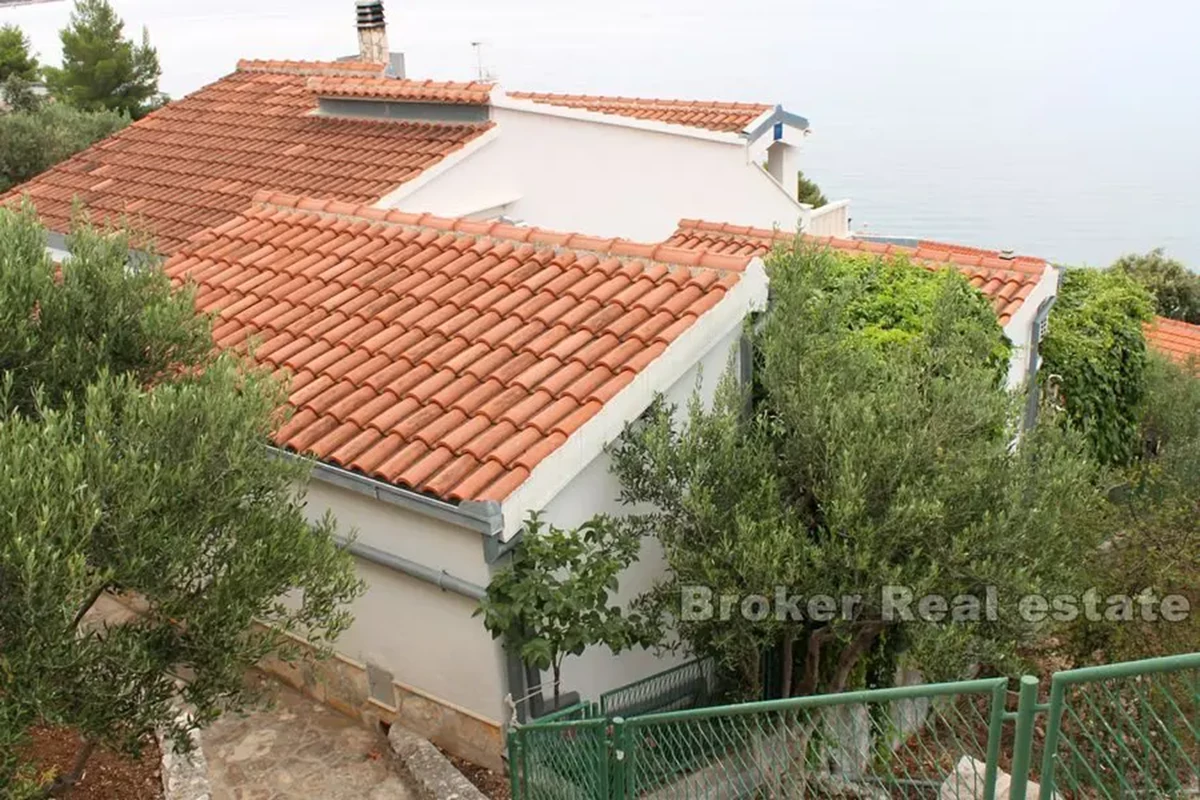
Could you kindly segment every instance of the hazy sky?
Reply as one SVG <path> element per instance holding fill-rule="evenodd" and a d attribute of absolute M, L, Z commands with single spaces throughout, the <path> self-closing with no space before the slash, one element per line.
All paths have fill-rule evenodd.
<path fill-rule="evenodd" d="M 1200 157 L 1196 145 L 1200 116 L 1200 3 L 1156 0 L 777 0 L 736 4 L 706 0 L 559 0 L 389 0 L 387 8 L 392 49 L 405 51 L 410 76 L 464 79 L 477 71 L 471 41 L 484 41 L 484 64 L 509 88 L 778 102 L 809 118 L 814 128 L 801 164 L 831 198 L 851 197 L 854 225 L 877 233 L 914 234 L 1017 249 L 1067 262 L 1106 263 L 1122 252 L 1160 246 L 1200 268 Z M 202 5 L 163 0 L 113 0 L 132 31 L 146 24 L 162 58 L 164 89 L 177 97 L 232 70 L 239 57 L 328 58 L 355 52 L 354 0 L 210 0 Z M 69 16 L 66 2 L 0 9 L 0 21 L 23 25 L 45 62 L 59 59 L 57 32 Z"/>

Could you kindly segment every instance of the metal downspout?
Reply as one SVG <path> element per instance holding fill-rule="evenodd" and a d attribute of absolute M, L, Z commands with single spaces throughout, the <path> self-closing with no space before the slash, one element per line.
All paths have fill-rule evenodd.
<path fill-rule="evenodd" d="M 339 544 L 353 555 L 367 561 L 437 586 L 441 590 L 451 592 L 476 601 L 483 599 L 487 593 L 485 587 L 452 575 L 443 570 L 437 570 L 408 559 L 356 541 L 339 540 Z"/>

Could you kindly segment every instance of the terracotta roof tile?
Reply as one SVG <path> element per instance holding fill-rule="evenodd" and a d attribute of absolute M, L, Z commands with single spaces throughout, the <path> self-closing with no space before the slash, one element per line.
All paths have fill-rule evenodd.
<path fill-rule="evenodd" d="M 998 252 L 922 240 L 917 248 L 864 240 L 803 236 L 806 241 L 844 251 L 854 251 L 890 257 L 905 257 L 929 269 L 940 269 L 950 265 L 965 276 L 990 299 L 1001 324 L 1007 324 L 1042 277 L 1048 265 L 1045 260 L 1029 257 L 1002 258 Z M 684 219 L 665 244 L 671 247 L 703 252 L 707 256 L 736 256 L 741 259 L 768 254 L 775 246 L 790 244 L 796 236 L 791 232 L 697 220 Z M 669 301 L 667 310 L 678 311 L 672 308 Z"/>
<path fill-rule="evenodd" d="M 373 477 L 451 500 L 504 500 L 548 454 L 557 449 L 734 285 L 749 258 L 733 259 L 733 273 L 574 249 L 573 244 L 612 244 L 613 240 L 379 210 L 261 191 L 252 207 L 182 247 L 165 267 L 175 282 L 196 281 L 202 310 L 216 313 L 218 331 L 264 341 L 254 356 L 295 375 L 290 402 L 296 413 L 276 434 L 279 443 Z M 343 235 L 356 245 L 314 262 L 314 258 Z M 678 249 L 630 245 L 628 253 L 670 254 Z M 583 303 L 569 291 L 596 274 Z M 397 240 L 414 245 L 400 248 L 379 245 Z M 515 244 L 509 236 L 548 244 Z"/>
<path fill-rule="evenodd" d="M 457 82 L 405 80 L 385 77 L 355 77 L 322 75 L 310 77 L 307 82 L 307 89 L 311 94 L 322 97 L 378 99 L 385 100 L 454 104 L 487 105 L 493 84 L 478 82 Z"/>
<path fill-rule="evenodd" d="M 382 66 L 357 63 L 242 61 L 237 72 L 168 105 L 7 193 L 3 199 L 13 203 L 20 194 L 28 192 L 46 226 L 65 233 L 69 228 L 73 197 L 81 198 L 98 224 L 127 218 L 155 236 L 160 251 L 173 254 L 189 237 L 238 219 L 256 191 L 268 188 L 295 194 L 337 196 L 349 208 L 376 201 L 488 129 L 490 124 L 435 124 L 396 120 L 382 121 L 313 116 L 317 101 L 306 86 L 309 79 L 369 81 L 382 73 Z M 253 222 L 263 233 L 220 229 L 207 234 L 211 246 L 242 246 L 222 237 L 253 235 L 255 248 L 279 245 L 278 221 L 269 217 Z M 354 236 L 328 236 L 333 248 L 354 246 Z"/>
<path fill-rule="evenodd" d="M 1180 364 L 1189 365 L 1200 375 L 1200 326 L 1157 316 L 1153 322 L 1145 326 L 1146 339 L 1149 345 Z"/>
<path fill-rule="evenodd" d="M 768 104 L 674 100 L 509 91 L 507 95 L 515 99 L 522 99 L 544 104 L 699 128 L 722 132 L 740 132 L 773 107 Z"/>

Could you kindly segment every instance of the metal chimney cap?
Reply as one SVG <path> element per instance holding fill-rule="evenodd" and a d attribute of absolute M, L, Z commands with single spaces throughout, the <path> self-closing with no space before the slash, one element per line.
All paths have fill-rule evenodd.
<path fill-rule="evenodd" d="M 360 29 L 381 27 L 385 26 L 384 7 L 382 0 L 356 0 L 357 23 Z"/>

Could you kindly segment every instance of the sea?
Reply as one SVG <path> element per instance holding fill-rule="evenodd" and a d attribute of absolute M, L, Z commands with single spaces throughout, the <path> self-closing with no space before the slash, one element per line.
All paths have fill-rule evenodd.
<path fill-rule="evenodd" d="M 811 121 L 800 165 L 830 199 L 851 198 L 853 229 L 880 235 L 919 236 L 1014 250 L 1073 265 L 1105 265 L 1123 254 L 1159 247 L 1197 269 L 1200 260 L 1200 3 L 1180 0 L 768 0 L 736 2 L 705 0 L 387 0 L 391 49 L 405 52 L 409 77 L 461 80 L 490 75 L 509 89 L 779 103 Z M 239 58 L 331 58 L 355 53 L 354 0 L 111 0 L 134 37 L 145 27 L 161 58 L 163 91 L 180 97 L 231 71 Z M 21 25 L 45 63 L 61 57 L 58 33 L 72 13 L 69 1 L 0 6 L 0 22 Z"/>

